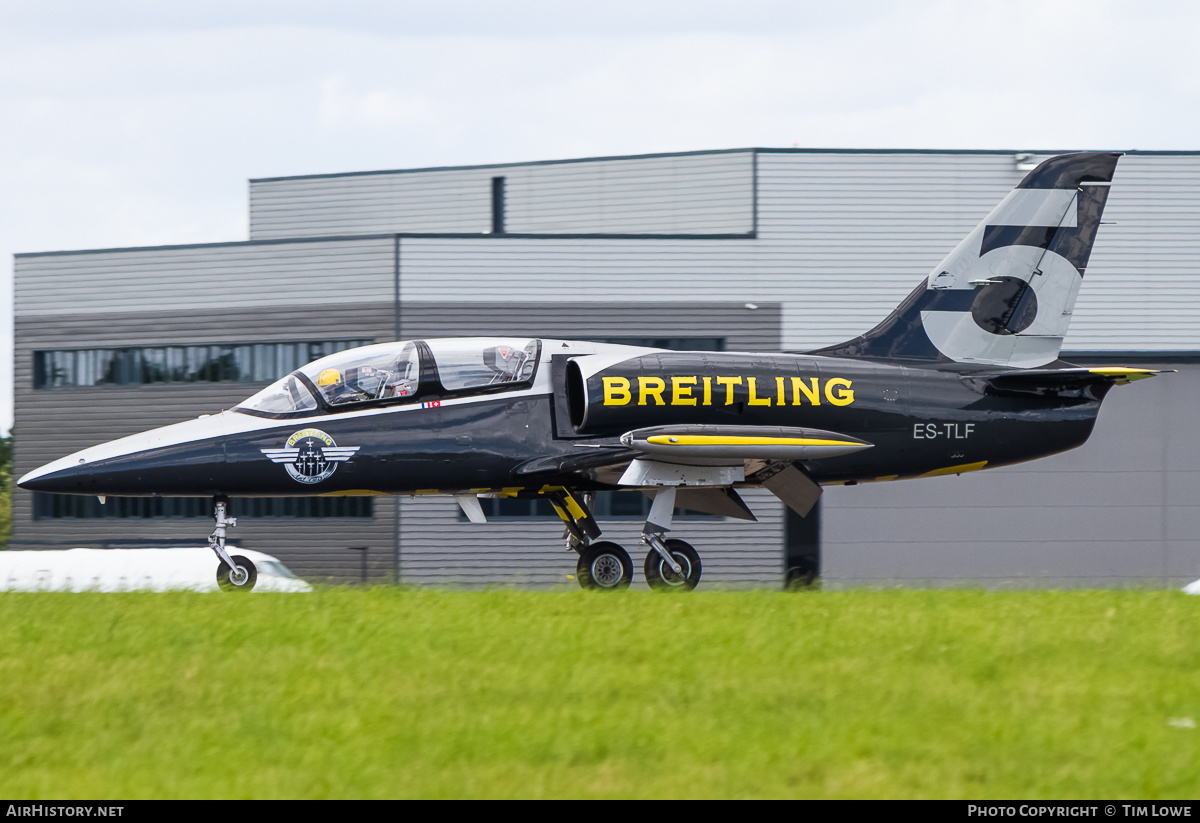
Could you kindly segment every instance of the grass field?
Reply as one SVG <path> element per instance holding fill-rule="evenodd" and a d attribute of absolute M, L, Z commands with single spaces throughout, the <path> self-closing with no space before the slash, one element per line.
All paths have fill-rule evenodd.
<path fill-rule="evenodd" d="M 0 594 L 0 798 L 743 797 L 1188 798 L 1200 797 L 1200 598 L 1169 592 L 1110 591 L 989 593 L 980 591 L 703 592 L 685 595 L 376 588 L 320 590 L 309 595 L 99 594 Z"/>

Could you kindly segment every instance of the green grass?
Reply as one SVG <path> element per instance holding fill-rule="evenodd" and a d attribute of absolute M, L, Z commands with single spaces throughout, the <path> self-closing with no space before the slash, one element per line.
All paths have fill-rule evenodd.
<path fill-rule="evenodd" d="M 1169 592 L 854 591 L 811 593 L 701 591 L 688 596 L 380 588 L 320 590 L 310 595 L 94 594 L 0 594 L 0 798 L 747 797 L 1192 798 L 1200 794 L 1200 598 Z"/>

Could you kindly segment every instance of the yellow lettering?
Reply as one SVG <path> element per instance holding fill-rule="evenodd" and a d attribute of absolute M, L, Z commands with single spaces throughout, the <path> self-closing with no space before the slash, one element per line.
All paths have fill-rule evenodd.
<path fill-rule="evenodd" d="M 785 390 L 785 382 L 783 377 L 776 377 L 777 396 L 776 401 L 776 406 L 782 406 L 786 405 Z"/>
<path fill-rule="evenodd" d="M 604 393 L 603 405 L 626 405 L 631 401 L 630 384 L 629 379 L 618 377 L 604 377 L 603 381 Z"/>
<path fill-rule="evenodd" d="M 748 401 L 748 405 L 765 406 L 771 406 L 771 398 L 758 398 L 756 395 L 756 377 L 748 377 L 748 384 L 749 394 Z"/>
<path fill-rule="evenodd" d="M 818 378 L 811 378 L 811 384 L 806 384 L 802 378 L 796 377 L 791 377 L 793 397 L 792 405 L 803 405 L 800 397 L 801 391 L 807 397 L 811 405 L 819 405 L 820 401 L 818 383 Z"/>
<path fill-rule="evenodd" d="M 652 397 L 656 400 L 655 405 L 667 405 L 661 396 L 666 387 L 665 381 L 661 378 L 655 377 L 644 377 L 638 376 L 639 390 L 639 398 L 638 405 L 647 405 L 647 397 Z"/>
<path fill-rule="evenodd" d="M 705 406 L 711 406 L 712 392 L 711 377 L 703 377 L 703 383 L 704 387 L 703 404 Z"/>
<path fill-rule="evenodd" d="M 717 383 L 726 387 L 726 396 L 725 405 L 732 405 L 734 401 L 734 393 L 733 386 L 742 384 L 742 377 L 724 377 L 718 376 L 716 379 Z"/>
<path fill-rule="evenodd" d="M 689 405 L 693 406 L 697 405 L 697 399 L 691 395 L 692 388 L 697 382 L 697 377 L 672 377 L 672 405 Z"/>
<path fill-rule="evenodd" d="M 854 393 L 851 388 L 852 384 L 850 380 L 843 378 L 834 378 L 826 382 L 825 387 L 825 395 L 829 402 L 835 405 L 842 406 L 850 404 L 854 401 Z M 834 385 L 845 388 L 835 393 Z"/>

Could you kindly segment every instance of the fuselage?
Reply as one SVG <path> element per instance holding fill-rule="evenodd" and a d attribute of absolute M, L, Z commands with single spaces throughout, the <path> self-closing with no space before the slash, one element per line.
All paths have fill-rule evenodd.
<path fill-rule="evenodd" d="M 956 473 L 1026 461 L 1076 447 L 1090 436 L 1103 393 L 997 393 L 973 376 L 979 369 L 914 367 L 840 357 L 768 353 L 680 352 L 557 340 L 501 342 L 478 338 L 368 346 L 360 363 L 390 363 L 403 353 L 407 378 L 399 381 L 400 367 L 353 366 L 352 352 L 342 352 L 332 368 L 315 364 L 310 376 L 264 390 L 267 400 L 103 444 L 50 463 L 20 479 L 22 488 L 72 494 L 138 496 L 270 496 L 492 492 L 535 493 L 546 486 L 567 485 L 581 490 L 615 488 L 621 473 L 621 434 L 637 428 L 665 425 L 802 427 L 840 433 L 872 444 L 858 452 L 802 463 L 819 484 L 850 483 Z M 613 457 L 598 470 L 555 471 L 554 458 L 569 460 L 587 453 Z M 488 370 L 504 378 L 473 385 L 466 353 L 481 348 Z M 344 396 L 328 402 L 318 382 L 337 369 Z M 358 398 L 345 395 L 365 384 L 368 372 L 374 381 Z M 751 465 L 744 484 L 753 485 Z"/>

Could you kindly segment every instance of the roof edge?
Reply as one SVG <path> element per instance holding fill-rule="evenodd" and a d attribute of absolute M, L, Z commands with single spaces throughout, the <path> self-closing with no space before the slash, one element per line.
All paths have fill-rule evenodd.
<path fill-rule="evenodd" d="M 410 239 L 437 239 L 482 240 L 502 242 L 508 240 L 583 240 L 587 239 L 614 240 L 647 240 L 736 241 L 757 239 L 756 233 L 752 231 L 740 233 L 512 233 L 495 234 L 488 232 L 475 233 L 453 232 L 401 232 L 366 234 L 256 239 L 237 241 L 164 245 L 14 253 L 14 259 L 95 254 L 146 252 L 233 247 L 249 247 L 292 244 Z"/>
<path fill-rule="evenodd" d="M 277 176 L 248 179 L 250 184 L 288 181 L 458 171 L 498 169 L 580 163 L 746 153 L 769 154 L 885 154 L 946 155 L 1010 155 L 1021 153 L 1052 155 L 1076 152 L 1082 149 L 928 149 L 906 148 L 825 148 L 744 147 L 739 148 L 650 153 L 626 155 L 604 155 L 548 160 L 450 166 L 441 166 Z M 1127 155 L 1200 156 L 1200 150 L 1135 150 L 1121 151 Z"/>

